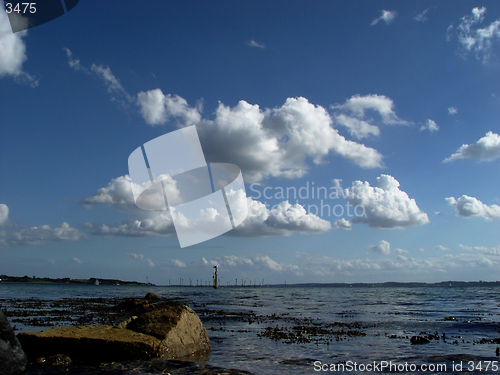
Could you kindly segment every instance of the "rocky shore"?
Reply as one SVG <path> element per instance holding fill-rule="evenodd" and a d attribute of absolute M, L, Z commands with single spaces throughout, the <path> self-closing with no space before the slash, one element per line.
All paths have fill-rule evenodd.
<path fill-rule="evenodd" d="M 323 358 L 326 353 L 333 353 L 337 361 L 343 361 L 342 350 L 363 356 L 366 345 L 390 348 L 397 354 L 401 349 L 412 354 L 409 358 L 415 361 L 432 360 L 435 353 L 445 353 L 443 361 L 461 360 L 466 357 L 455 353 L 473 351 L 478 358 L 498 359 L 498 323 L 479 315 L 476 309 L 465 315 L 438 315 L 431 322 L 409 310 L 405 320 L 396 320 L 400 311 L 386 311 L 380 320 L 372 320 L 360 315 L 354 310 L 341 309 L 334 314 L 321 316 L 307 313 L 293 313 L 293 308 L 269 309 L 262 298 L 254 294 L 227 299 L 221 293 L 204 295 L 194 289 L 189 293 L 168 293 L 168 300 L 149 294 L 144 298 L 64 298 L 56 300 L 30 299 L 0 299 L 0 310 L 4 310 L 25 349 L 29 359 L 25 375 L 66 374 L 143 374 L 147 373 L 192 374 L 249 374 L 245 371 L 227 369 L 238 363 L 244 368 L 247 359 L 259 364 L 245 369 L 257 372 L 268 363 L 266 374 L 274 374 L 276 369 L 302 368 L 305 374 L 317 358 Z M 209 363 L 227 368 L 208 366 L 208 330 L 213 347 Z M 268 361 L 267 354 L 274 351 L 279 357 Z M 386 322 L 388 315 L 397 321 L 396 326 Z M 319 355 L 303 355 L 317 347 Z M 175 345 L 185 351 L 176 353 Z M 374 309 L 372 314 L 380 315 L 380 310 Z"/>
<path fill-rule="evenodd" d="M 0 371 L 0 375 L 18 374 L 24 371 L 27 362 L 55 366 L 68 366 L 75 362 L 82 365 L 117 362 L 153 358 L 157 357 L 166 360 L 207 360 L 210 349 L 210 343 L 206 329 L 195 312 L 187 306 L 164 300 L 149 292 L 144 299 L 125 299 L 112 306 L 100 306 L 97 310 L 107 317 L 107 321 L 125 319 L 115 325 L 80 325 L 49 329 L 38 332 L 21 332 L 16 336 L 3 312 L 0 313 L 0 357 L 3 367 Z M 101 321 L 105 320 L 101 315 Z"/>
<path fill-rule="evenodd" d="M 211 350 L 207 332 L 196 314 L 187 306 L 166 305 L 153 308 L 137 316 L 132 317 L 116 326 L 103 325 L 66 327 L 46 330 L 41 332 L 24 332 L 19 334 L 18 338 L 26 354 L 31 361 L 41 357 L 48 357 L 62 353 L 80 362 L 89 363 L 108 361 L 120 361 L 153 357 L 161 357 L 167 359 L 176 359 L 207 354 Z"/>

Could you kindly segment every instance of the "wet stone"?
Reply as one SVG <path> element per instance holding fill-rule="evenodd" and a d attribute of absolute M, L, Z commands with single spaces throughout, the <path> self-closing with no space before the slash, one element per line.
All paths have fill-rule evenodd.
<path fill-rule="evenodd" d="M 46 357 L 41 357 L 36 359 L 36 363 L 41 364 L 43 364 L 53 366 L 69 366 L 72 364 L 72 360 L 69 356 L 62 354 L 57 354 L 52 356 Z"/>
<path fill-rule="evenodd" d="M 144 299 L 150 301 L 161 301 L 162 299 L 162 298 L 155 294 L 151 292 L 148 292 L 144 298 Z"/>
<path fill-rule="evenodd" d="M 426 344 L 430 342 L 428 339 L 420 336 L 413 336 L 410 338 L 410 342 L 413 346 L 414 345 Z"/>
<path fill-rule="evenodd" d="M 10 324 L 2 311 L 0 309 L 0 375 L 8 375 L 20 373 L 24 370 L 27 363 L 27 358 Z"/>

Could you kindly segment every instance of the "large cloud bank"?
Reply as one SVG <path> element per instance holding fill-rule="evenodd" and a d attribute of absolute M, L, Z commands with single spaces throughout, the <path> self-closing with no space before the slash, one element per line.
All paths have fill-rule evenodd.
<path fill-rule="evenodd" d="M 195 124 L 208 162 L 230 162 L 240 166 L 248 183 L 268 177 L 296 178 L 304 176 L 309 169 L 305 159 L 311 159 L 314 164 L 321 164 L 329 153 L 337 154 L 363 168 L 383 167 L 382 156 L 377 150 L 346 139 L 332 126 L 333 121 L 330 115 L 323 107 L 311 104 L 305 97 L 288 98 L 281 107 L 263 110 L 258 106 L 241 101 L 233 108 L 220 103 L 217 109 L 213 120 L 201 119 L 200 107 L 190 107 L 184 99 L 178 96 L 164 95 L 160 89 L 139 93 L 137 102 L 144 120 L 151 125 L 165 124 L 169 119 L 179 119 L 179 126 Z"/>
<path fill-rule="evenodd" d="M 129 176 L 123 176 L 110 181 L 107 186 L 99 189 L 93 196 L 83 199 L 82 203 L 87 206 L 91 206 L 95 204 L 104 204 L 134 217 L 120 224 L 102 224 L 86 223 L 86 227 L 92 230 L 93 234 L 100 235 L 139 236 L 162 236 L 175 234 L 171 211 L 150 211 L 138 209 L 135 205 Z M 300 204 L 291 205 L 288 201 L 284 201 L 272 209 L 267 208 L 263 203 L 241 196 L 237 204 L 248 204 L 248 218 L 233 231 L 229 231 L 227 235 L 251 237 L 274 236 L 274 235 L 287 236 L 296 232 L 304 234 L 317 234 L 325 232 L 331 229 L 331 223 L 324 220 L 313 214 L 308 214 Z M 213 220 L 218 216 L 214 213 L 215 215 L 202 216 L 207 220 Z M 201 226 L 204 223 L 196 223 Z"/>

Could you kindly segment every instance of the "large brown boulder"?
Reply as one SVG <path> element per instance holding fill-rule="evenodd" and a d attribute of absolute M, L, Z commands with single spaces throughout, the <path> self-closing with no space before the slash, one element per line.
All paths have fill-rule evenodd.
<path fill-rule="evenodd" d="M 8 375 L 20 373 L 24 370 L 27 363 L 27 358 L 19 342 L 16 337 L 14 332 L 3 312 L 0 309 L 0 375 Z"/>
<path fill-rule="evenodd" d="M 162 340 L 161 346 L 159 350 L 163 357 L 176 358 L 201 352 L 208 352 L 210 349 L 210 345 L 207 331 L 194 311 L 185 305 L 172 305 L 154 309 L 143 314 L 136 319 L 132 320 L 126 327 L 127 329 L 146 334 Z"/>
<path fill-rule="evenodd" d="M 148 335 L 128 330 L 105 325 L 99 326 L 79 326 L 50 329 L 35 333 L 31 332 L 19 333 L 18 338 L 31 362 L 40 357 L 47 357 L 61 353 L 66 355 L 75 360 L 86 362 L 118 361 L 130 359 L 135 359 L 154 356 L 160 345 L 160 340 Z"/>
<path fill-rule="evenodd" d="M 21 333 L 17 336 L 30 360 L 62 353 L 77 361 L 86 362 L 105 362 L 154 357 L 162 357 L 166 359 L 178 359 L 184 357 L 206 353 L 210 350 L 208 335 L 203 325 L 193 310 L 186 306 L 167 306 L 160 308 L 154 309 L 136 318 L 114 327 L 104 325 L 100 326 L 80 326 L 51 329 L 35 333 Z"/>

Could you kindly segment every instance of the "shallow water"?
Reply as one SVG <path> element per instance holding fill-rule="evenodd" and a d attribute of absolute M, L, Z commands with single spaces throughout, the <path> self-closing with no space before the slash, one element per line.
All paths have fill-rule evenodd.
<path fill-rule="evenodd" d="M 317 373 L 318 363 L 332 365 L 355 363 L 362 365 L 391 361 L 395 364 L 431 365 L 445 364 L 446 368 L 434 373 L 454 373 L 452 366 L 462 362 L 464 370 L 481 365 L 481 373 L 499 373 L 491 370 L 495 360 L 500 368 L 500 358 L 494 354 L 498 344 L 491 343 L 491 339 L 500 338 L 500 289 L 493 287 L 360 287 L 350 288 L 328 287 L 232 287 L 215 290 L 208 287 L 176 287 L 16 284 L 0 283 L 0 306 L 8 308 L 11 299 L 107 298 L 142 297 L 149 291 L 162 297 L 183 301 L 198 312 L 208 331 L 212 347 L 209 361 L 201 365 L 244 370 L 257 374 L 306 374 Z M 117 373 L 162 373 L 158 370 L 144 364 L 133 369 L 112 370 Z M 416 335 L 431 337 L 430 343 L 422 345 L 410 345 L 410 337 Z M 222 310 L 230 314 L 214 319 L 212 315 L 202 313 L 206 310 Z M 47 328 L 18 325 L 18 330 L 38 330 Z M 184 367 L 179 373 L 189 373 Z M 412 371 L 396 371 L 402 373 Z"/>

